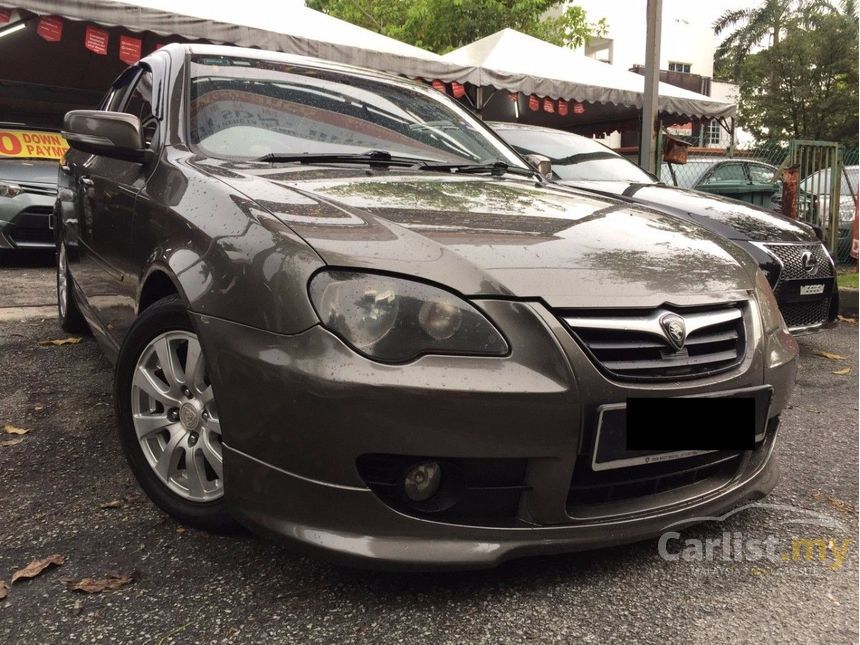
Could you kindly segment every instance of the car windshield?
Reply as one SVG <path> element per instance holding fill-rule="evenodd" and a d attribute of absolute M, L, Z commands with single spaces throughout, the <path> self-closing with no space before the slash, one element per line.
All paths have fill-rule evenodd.
<path fill-rule="evenodd" d="M 654 179 L 638 167 L 599 142 L 581 136 L 559 131 L 546 131 L 523 128 L 500 128 L 497 133 L 516 150 L 522 154 L 540 154 L 551 159 L 553 172 L 562 180 L 601 181 L 617 181 L 641 183 L 654 183 Z"/>
<path fill-rule="evenodd" d="M 672 164 L 677 183 L 673 181 L 672 174 L 670 171 L 668 163 L 663 163 L 661 167 L 661 180 L 665 183 L 672 185 L 676 183 L 677 186 L 685 188 L 694 188 L 708 169 L 715 165 L 715 161 L 694 161 L 689 161 L 685 164 Z"/>
<path fill-rule="evenodd" d="M 499 162 L 511 167 L 528 168 L 514 152 L 487 134 L 480 123 L 450 99 L 432 89 L 390 80 L 261 59 L 198 55 L 191 61 L 190 118 L 190 140 L 199 150 L 207 155 L 233 159 L 258 159 L 267 155 L 361 155 L 374 151 L 423 161 L 465 164 L 491 164 Z"/>

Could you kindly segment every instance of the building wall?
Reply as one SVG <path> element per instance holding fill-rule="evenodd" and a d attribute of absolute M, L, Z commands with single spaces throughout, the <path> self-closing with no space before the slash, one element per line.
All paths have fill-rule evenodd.
<path fill-rule="evenodd" d="M 713 77 L 713 57 L 716 44 L 714 34 L 708 20 L 704 19 L 694 7 L 697 3 L 686 0 L 663 0 L 662 36 L 660 69 L 668 70 L 670 61 L 691 64 L 690 73 Z M 611 63 L 625 69 L 644 64 L 646 33 L 645 27 L 646 11 L 646 0 L 628 0 L 612 2 L 605 0 L 575 0 L 575 4 L 585 9 L 590 20 L 595 21 L 602 17 L 606 17 L 609 28 L 605 38 L 612 40 Z M 609 58 L 606 50 L 597 53 L 587 52 L 584 47 L 581 51 L 601 60 Z"/>

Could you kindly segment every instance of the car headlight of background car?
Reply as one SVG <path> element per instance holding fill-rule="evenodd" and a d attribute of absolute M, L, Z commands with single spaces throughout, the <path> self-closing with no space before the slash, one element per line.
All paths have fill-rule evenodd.
<path fill-rule="evenodd" d="M 15 197 L 20 194 L 23 190 L 19 185 L 11 183 L 0 182 L 0 197 L 4 197 L 11 198 Z"/>
<path fill-rule="evenodd" d="M 377 360 L 388 362 L 404 362 L 425 354 L 462 354 L 492 356 L 502 356 L 508 354 L 508 346 L 501 334 L 485 316 L 469 303 L 453 293 L 420 282 L 378 274 L 338 270 L 320 272 L 311 279 L 309 286 L 310 298 L 323 326 L 360 353 Z"/>

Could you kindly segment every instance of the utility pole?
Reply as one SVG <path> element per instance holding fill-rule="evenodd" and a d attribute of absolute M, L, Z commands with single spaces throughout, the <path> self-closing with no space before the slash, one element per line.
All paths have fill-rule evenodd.
<path fill-rule="evenodd" d="M 645 77 L 642 112 L 639 165 L 648 172 L 655 173 L 655 138 L 654 125 L 658 115 L 658 92 L 660 61 L 661 26 L 662 18 L 662 0 L 647 0 L 647 13 L 646 17 L 647 29 L 646 34 Z"/>

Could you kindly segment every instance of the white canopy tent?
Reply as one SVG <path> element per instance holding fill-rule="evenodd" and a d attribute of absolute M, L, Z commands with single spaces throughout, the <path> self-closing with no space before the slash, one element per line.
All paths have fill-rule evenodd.
<path fill-rule="evenodd" d="M 600 103 L 641 109 L 644 89 L 644 77 L 612 66 L 511 29 L 505 29 L 449 53 L 441 58 L 447 61 L 473 70 L 471 82 L 477 85 L 570 101 Z M 659 109 L 661 113 L 710 118 L 733 117 L 736 113 L 736 106 L 715 101 L 709 97 L 664 83 L 659 84 Z"/>

